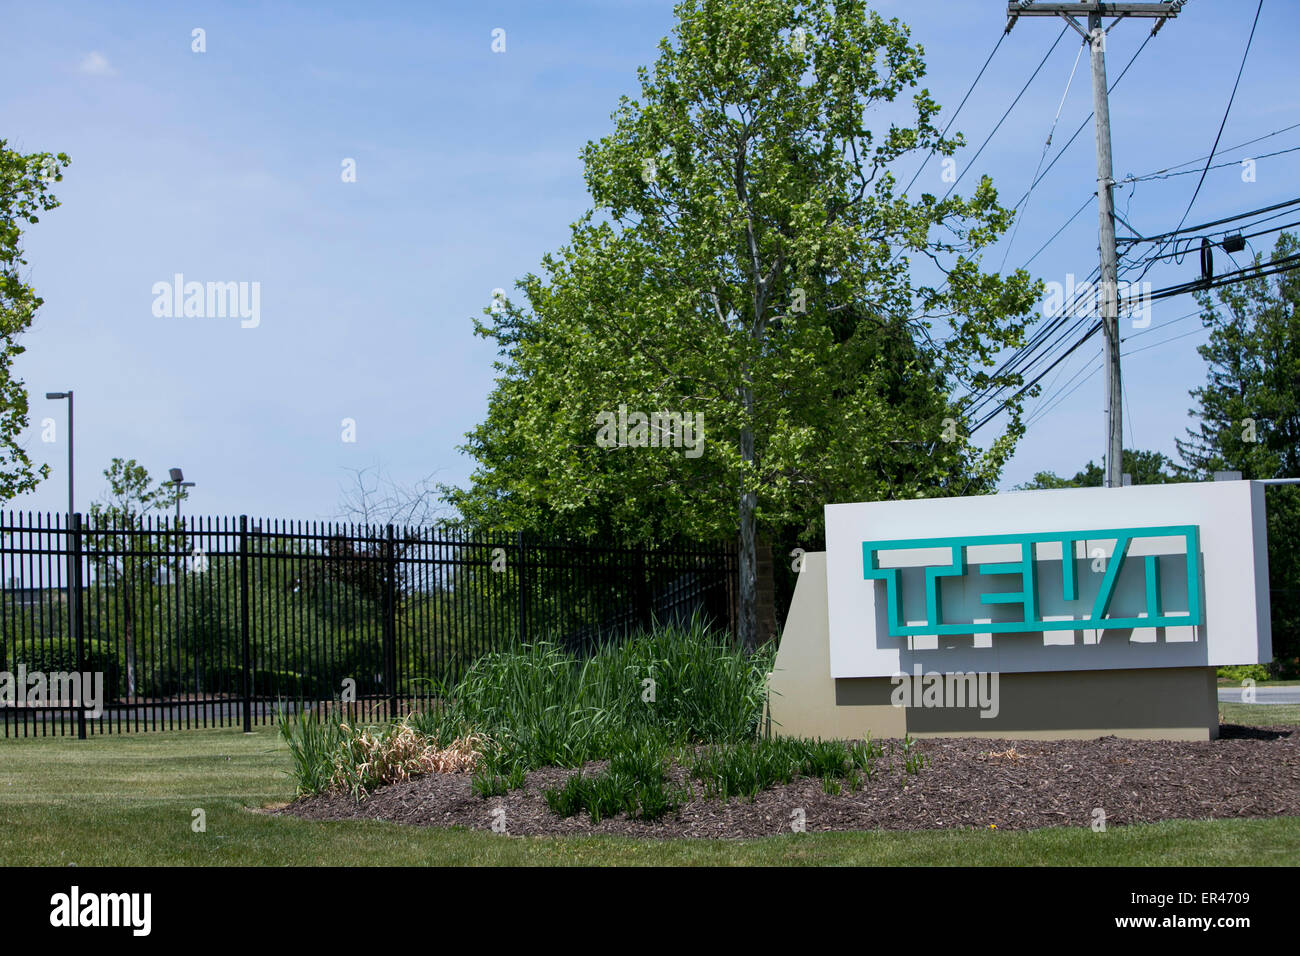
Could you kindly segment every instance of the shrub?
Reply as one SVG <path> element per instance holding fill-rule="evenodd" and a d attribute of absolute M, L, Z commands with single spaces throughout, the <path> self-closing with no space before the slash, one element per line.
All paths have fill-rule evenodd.
<path fill-rule="evenodd" d="M 433 772 L 471 772 L 479 765 L 484 747 L 488 742 L 477 736 L 468 736 L 450 740 L 445 746 L 419 732 L 405 721 L 353 727 L 343 721 L 341 714 L 332 711 L 323 717 L 309 710 L 293 719 L 282 710 L 277 713 L 278 731 L 289 748 L 298 795 L 329 792 L 349 792 L 356 799 L 378 786 Z"/>
<path fill-rule="evenodd" d="M 340 743 L 329 756 L 333 768 L 326 785 L 329 790 L 349 793 L 358 800 L 367 792 L 377 787 L 430 773 L 472 772 L 480 758 L 481 739 L 473 736 L 455 739 L 443 747 L 416 731 L 404 721 L 368 729 L 353 730 L 345 722 L 338 725 L 344 735 Z"/>
<path fill-rule="evenodd" d="M 870 740 L 852 743 L 836 740 L 812 740 L 801 738 L 754 739 L 753 740 L 704 748 L 696 755 L 691 768 L 691 775 L 700 780 L 705 796 L 727 799 L 742 796 L 752 799 L 762 790 L 778 784 L 785 784 L 800 776 L 820 777 L 824 780 L 848 780 L 852 789 L 856 789 L 862 778 L 871 779 L 875 771 L 875 762 L 883 754 L 880 745 Z"/>
<path fill-rule="evenodd" d="M 322 717 L 309 709 L 294 717 L 280 709 L 277 713 L 277 726 L 281 737 L 287 745 L 292 762 L 297 794 L 315 794 L 327 791 L 335 769 L 333 755 L 342 748 L 349 733 L 337 712 L 331 712 Z"/>
<path fill-rule="evenodd" d="M 580 772 L 569 778 L 563 788 L 545 790 L 544 797 L 551 811 L 566 817 L 586 810 L 594 823 L 622 812 L 634 819 L 655 820 L 676 809 L 689 796 L 688 789 L 671 784 L 668 771 L 672 763 L 672 749 L 663 737 L 654 733 L 633 731 L 623 736 L 605 771 L 597 776 L 585 777 Z"/>
<path fill-rule="evenodd" d="M 662 627 L 635 635 L 625 643 L 601 645 L 590 658 L 581 659 L 550 642 L 535 643 L 481 657 L 453 690 L 442 689 L 440 705 L 378 730 L 351 731 L 335 716 L 324 720 L 307 714 L 296 728 L 282 721 L 302 793 L 342 787 L 358 795 L 377 783 L 425 771 L 418 743 L 477 739 L 472 787 L 479 797 L 497 796 L 523 785 L 527 771 L 547 766 L 581 768 L 587 761 L 607 759 L 606 769 L 590 776 L 580 771 L 544 794 L 551 811 L 566 817 L 586 811 L 594 822 L 622 812 L 635 819 L 656 819 L 678 808 L 693 792 L 689 784 L 675 784 L 669 773 L 675 761 L 700 782 L 706 796 L 754 798 L 760 790 L 801 777 L 820 778 L 830 793 L 871 779 L 883 750 L 878 743 L 788 738 L 760 739 L 759 732 L 773 647 L 748 656 L 703 627 L 698 619 L 686 625 Z M 910 739 L 904 743 L 905 770 L 915 774 L 926 760 Z"/>
<path fill-rule="evenodd" d="M 51 638 L 37 641 L 27 645 L 19 644 L 15 652 L 15 668 L 20 662 L 29 672 L 38 671 L 48 674 L 60 672 L 72 672 L 77 670 L 77 656 L 75 644 L 66 638 Z M 107 699 L 117 698 L 122 694 L 124 687 L 122 679 L 123 668 L 115 652 L 107 643 L 95 640 L 84 640 L 84 670 L 88 672 L 100 672 L 104 674 L 104 693 Z"/>
<path fill-rule="evenodd" d="M 443 739 L 471 730 L 489 735 L 498 746 L 487 758 L 489 772 L 506 775 L 516 766 L 529 770 L 544 766 L 576 767 L 589 760 L 607 758 L 619 752 L 628 733 L 641 730 L 676 744 L 752 739 L 756 735 L 763 710 L 766 677 L 774 651 L 768 647 L 750 657 L 705 628 L 698 619 L 684 625 L 664 627 L 637 634 L 624 643 L 601 645 L 592 657 L 583 661 L 551 643 L 532 644 L 482 657 L 458 683 L 446 708 L 413 716 L 413 725 L 428 735 Z"/>
<path fill-rule="evenodd" d="M 1220 667 L 1217 672 L 1218 678 L 1235 681 L 1250 679 L 1260 681 L 1269 679 L 1269 669 L 1266 665 L 1255 664 L 1253 665 L 1240 665 Z"/>

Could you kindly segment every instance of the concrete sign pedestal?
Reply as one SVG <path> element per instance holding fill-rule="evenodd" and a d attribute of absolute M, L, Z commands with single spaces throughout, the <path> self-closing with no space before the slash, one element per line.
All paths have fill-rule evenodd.
<path fill-rule="evenodd" d="M 770 684 L 769 717 L 777 734 L 830 738 L 957 736 L 1044 739 L 1111 736 L 1208 741 L 1218 734 L 1215 668 L 1271 660 L 1264 487 L 1247 481 L 1094 489 L 1068 489 L 990 496 L 827 506 L 827 553 L 806 553 Z"/>

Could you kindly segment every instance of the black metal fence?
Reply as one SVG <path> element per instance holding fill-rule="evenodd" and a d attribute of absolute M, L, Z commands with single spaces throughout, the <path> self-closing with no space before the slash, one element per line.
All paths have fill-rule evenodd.
<path fill-rule="evenodd" d="M 407 712 L 449 689 L 480 655 L 531 640 L 550 639 L 581 653 L 647 625 L 703 615 L 712 626 L 734 632 L 735 553 L 733 548 L 677 545 L 645 549 L 541 541 L 521 536 L 468 536 L 453 531 L 237 518 L 142 519 L 102 526 L 71 516 L 0 513 L 0 714 L 5 736 L 118 732 L 267 723 L 279 708 L 342 706 L 366 719 Z M 71 679 L 99 675 L 84 686 Z"/>

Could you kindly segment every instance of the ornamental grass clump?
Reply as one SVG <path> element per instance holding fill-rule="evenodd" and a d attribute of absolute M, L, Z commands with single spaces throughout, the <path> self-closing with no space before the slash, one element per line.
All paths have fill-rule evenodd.
<path fill-rule="evenodd" d="M 347 724 L 337 712 L 321 717 L 309 710 L 294 719 L 283 712 L 276 715 L 280 734 L 288 745 L 299 796 L 331 792 L 348 792 L 357 800 L 376 787 L 430 773 L 468 773 L 476 770 L 491 742 L 484 735 L 471 733 L 453 737 L 445 744 L 414 727 L 409 719 L 383 724 L 362 726 Z"/>
<path fill-rule="evenodd" d="M 544 797 L 548 806 L 557 815 L 569 817 L 586 810 L 593 823 L 620 813 L 626 813 L 630 819 L 655 820 L 676 809 L 691 796 L 689 787 L 673 784 L 668 773 L 674 758 L 673 749 L 661 735 L 639 731 L 632 731 L 625 734 L 604 772 L 593 776 L 584 776 L 581 771 L 569 778 L 563 787 L 545 790 Z"/>
<path fill-rule="evenodd" d="M 353 732 L 346 723 L 339 725 L 347 735 L 333 756 L 334 769 L 328 781 L 327 790 L 349 792 L 357 799 L 376 787 L 431 773 L 455 773 L 472 772 L 480 761 L 484 742 L 481 736 L 471 735 L 454 739 L 445 746 L 419 733 L 404 721 L 372 730 L 362 729 Z"/>

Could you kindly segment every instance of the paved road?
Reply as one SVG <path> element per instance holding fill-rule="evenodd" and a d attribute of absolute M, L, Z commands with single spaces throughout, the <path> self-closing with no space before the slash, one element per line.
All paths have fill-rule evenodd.
<path fill-rule="evenodd" d="M 1254 689 L 1256 704 L 1300 704 L 1300 686 L 1258 686 Z M 1244 688 L 1236 686 L 1234 687 L 1219 687 L 1218 692 L 1218 698 L 1219 702 L 1241 703 Z"/>

